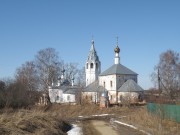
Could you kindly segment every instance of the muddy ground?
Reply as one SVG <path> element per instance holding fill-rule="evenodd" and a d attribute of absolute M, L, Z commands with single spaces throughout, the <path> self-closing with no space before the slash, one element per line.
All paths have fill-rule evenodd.
<path fill-rule="evenodd" d="M 144 135 L 144 134 L 138 131 L 131 128 L 120 125 L 114 125 L 110 124 L 110 122 L 106 120 L 107 121 L 99 120 L 86 120 L 88 121 L 83 121 L 81 125 L 83 130 L 83 134 L 86 135 Z"/>

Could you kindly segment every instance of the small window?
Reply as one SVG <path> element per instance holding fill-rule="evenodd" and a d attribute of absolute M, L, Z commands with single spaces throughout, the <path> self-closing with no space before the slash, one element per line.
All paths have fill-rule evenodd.
<path fill-rule="evenodd" d="M 120 100 L 121 102 L 123 98 L 121 94 L 120 96 Z"/>
<path fill-rule="evenodd" d="M 111 80 L 110 83 L 111 88 L 113 85 Z"/>
<path fill-rule="evenodd" d="M 91 63 L 91 68 L 93 68 L 93 63 Z"/>
<path fill-rule="evenodd" d="M 59 96 L 58 97 L 57 95 L 56 100 L 59 100 Z"/>
<path fill-rule="evenodd" d="M 68 94 L 67 98 L 68 102 L 70 100 L 70 96 Z"/>
<path fill-rule="evenodd" d="M 113 97 L 111 94 L 111 99 L 112 101 Z"/>
<path fill-rule="evenodd" d="M 96 63 L 96 69 L 98 69 L 98 63 Z"/>
<path fill-rule="evenodd" d="M 88 62 L 86 65 L 86 69 L 88 69 Z"/>
<path fill-rule="evenodd" d="M 104 83 L 104 89 L 105 87 L 105 81 Z"/>

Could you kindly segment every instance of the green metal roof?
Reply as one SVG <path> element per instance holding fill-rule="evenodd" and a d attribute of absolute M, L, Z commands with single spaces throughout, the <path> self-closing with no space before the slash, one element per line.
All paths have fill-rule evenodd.
<path fill-rule="evenodd" d="M 109 68 L 100 74 L 100 76 L 103 76 L 115 74 L 122 75 L 138 75 L 138 74 L 131 70 L 121 64 L 115 64 L 113 65 Z"/>

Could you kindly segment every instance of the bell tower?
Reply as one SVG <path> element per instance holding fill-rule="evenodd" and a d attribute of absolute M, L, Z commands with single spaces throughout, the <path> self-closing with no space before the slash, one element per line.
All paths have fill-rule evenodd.
<path fill-rule="evenodd" d="M 92 38 L 92 43 L 91 48 L 89 52 L 89 54 L 85 65 L 86 81 L 86 86 L 87 86 L 97 80 L 98 80 L 98 77 L 101 72 L 101 61 L 100 63 L 99 58 L 96 52 L 94 45 L 94 41 Z"/>

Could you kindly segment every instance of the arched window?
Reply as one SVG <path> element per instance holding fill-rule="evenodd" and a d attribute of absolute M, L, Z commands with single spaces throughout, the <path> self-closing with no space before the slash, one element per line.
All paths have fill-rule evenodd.
<path fill-rule="evenodd" d="M 93 67 L 93 63 L 92 62 L 90 66 L 91 66 L 92 69 Z"/>
<path fill-rule="evenodd" d="M 56 100 L 59 100 L 59 96 L 58 97 L 57 95 Z"/>
<path fill-rule="evenodd" d="M 112 81 L 110 81 L 110 85 L 112 88 L 113 84 Z"/>
<path fill-rule="evenodd" d="M 104 83 L 104 89 L 105 87 L 105 81 Z"/>
<path fill-rule="evenodd" d="M 86 69 L 88 69 L 88 62 L 86 65 Z"/>
<path fill-rule="evenodd" d="M 112 101 L 113 97 L 111 94 L 111 97 L 110 95 Z"/>
<path fill-rule="evenodd" d="M 121 96 L 120 94 L 120 100 L 122 103 L 123 98 L 122 94 Z"/>
<path fill-rule="evenodd" d="M 67 99 L 67 101 L 70 101 L 70 96 L 68 94 Z"/>
<path fill-rule="evenodd" d="M 96 69 L 98 69 L 98 63 L 96 63 Z"/>

